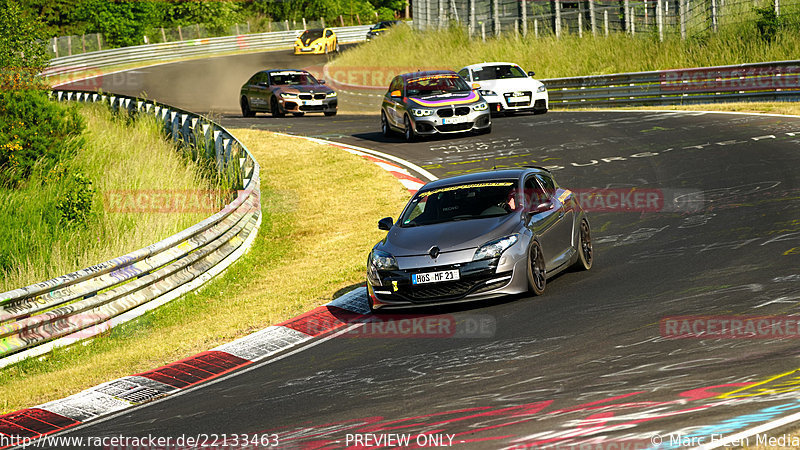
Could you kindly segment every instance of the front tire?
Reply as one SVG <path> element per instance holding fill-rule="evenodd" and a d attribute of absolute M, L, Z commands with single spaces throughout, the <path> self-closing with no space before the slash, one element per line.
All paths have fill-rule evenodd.
<path fill-rule="evenodd" d="M 392 133 L 391 127 L 388 123 L 388 119 L 385 113 L 382 109 L 381 114 L 381 131 L 383 136 L 385 137 L 389 137 Z"/>
<path fill-rule="evenodd" d="M 546 285 L 546 270 L 543 253 L 540 245 L 537 241 L 533 241 L 529 250 L 528 261 L 528 268 L 527 272 L 530 291 L 535 295 L 541 295 L 544 293 Z"/>
<path fill-rule="evenodd" d="M 583 270 L 590 270 L 593 264 L 593 249 L 591 237 L 591 232 L 589 224 L 586 219 L 582 219 L 579 232 L 578 253 L 578 261 L 576 262 L 576 266 Z"/>
<path fill-rule="evenodd" d="M 298 117 L 302 117 L 304 116 L 304 112 L 296 112 L 291 114 L 293 114 L 293 116 Z"/>
<path fill-rule="evenodd" d="M 272 117 L 277 118 L 281 118 L 285 116 L 285 113 L 281 111 L 277 101 L 273 96 L 270 104 L 270 108 L 272 116 Z"/>
<path fill-rule="evenodd" d="M 404 135 L 406 142 L 414 142 L 416 139 L 416 133 L 413 128 L 410 118 L 406 115 L 404 118 L 404 127 L 405 125 Z"/>
<path fill-rule="evenodd" d="M 240 101 L 240 105 L 243 117 L 254 117 L 256 113 L 252 111 L 249 106 L 249 102 L 247 98 L 243 96 Z"/>
<path fill-rule="evenodd" d="M 334 116 L 336 116 L 337 112 L 338 111 L 328 111 L 324 112 L 324 115 L 329 117 Z"/>

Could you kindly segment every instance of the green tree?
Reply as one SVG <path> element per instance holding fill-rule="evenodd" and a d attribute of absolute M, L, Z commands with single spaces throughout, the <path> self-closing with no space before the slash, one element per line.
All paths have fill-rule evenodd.
<path fill-rule="evenodd" d="M 45 44 L 42 33 L 42 26 L 37 19 L 28 15 L 15 0 L 0 0 L 0 86 L 3 90 L 28 89 L 40 86 L 41 80 L 37 76 L 46 66 L 48 59 L 45 52 Z"/>

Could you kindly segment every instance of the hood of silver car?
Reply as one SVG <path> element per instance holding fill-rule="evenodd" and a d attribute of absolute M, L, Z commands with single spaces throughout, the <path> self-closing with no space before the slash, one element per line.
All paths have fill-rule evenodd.
<path fill-rule="evenodd" d="M 377 244 L 375 248 L 388 252 L 397 257 L 426 255 L 433 246 L 439 247 L 441 253 L 476 248 L 489 241 L 519 232 L 521 220 L 521 213 L 514 213 L 500 217 L 475 219 L 404 228 L 397 226 L 392 227 L 384 240 Z"/>

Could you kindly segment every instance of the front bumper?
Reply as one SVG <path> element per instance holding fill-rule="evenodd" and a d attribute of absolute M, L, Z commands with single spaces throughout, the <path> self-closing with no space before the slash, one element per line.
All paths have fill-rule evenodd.
<path fill-rule="evenodd" d="M 325 54 L 325 49 L 324 45 L 322 46 L 313 46 L 309 47 L 295 46 L 294 49 L 294 55 L 307 54 Z"/>
<path fill-rule="evenodd" d="M 283 99 L 279 100 L 280 107 L 287 113 L 314 112 L 332 112 L 337 110 L 338 106 L 338 97 L 326 98 L 324 99 L 315 100 L 313 99 Z"/>
<path fill-rule="evenodd" d="M 547 92 L 533 92 L 527 91 L 526 93 L 530 100 L 528 101 L 512 101 L 514 97 L 511 92 L 505 93 L 499 93 L 496 95 L 483 95 L 484 99 L 489 103 L 489 108 L 491 112 L 520 111 L 545 111 L 549 110 L 549 96 Z"/>
<path fill-rule="evenodd" d="M 480 111 L 474 111 L 470 106 L 467 114 L 459 115 L 449 106 L 435 108 L 430 116 L 412 117 L 413 126 L 417 134 L 423 136 L 428 135 L 466 132 L 483 130 L 491 126 L 490 112 L 488 110 Z"/>
<path fill-rule="evenodd" d="M 424 306 L 480 300 L 527 292 L 528 288 L 527 267 L 527 253 L 525 245 L 517 244 L 509 249 L 501 256 L 495 259 L 433 266 L 423 266 L 387 271 L 379 270 L 369 267 L 367 274 L 368 293 L 373 309 L 399 308 L 413 306 Z M 436 272 L 445 270 L 459 270 L 459 280 L 415 285 L 410 281 L 414 273 Z"/>

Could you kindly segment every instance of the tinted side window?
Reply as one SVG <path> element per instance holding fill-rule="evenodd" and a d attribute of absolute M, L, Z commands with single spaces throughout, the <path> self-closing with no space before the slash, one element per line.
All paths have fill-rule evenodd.
<path fill-rule="evenodd" d="M 328 37 L 332 36 L 332 34 L 333 34 L 331 30 L 327 30 L 325 33 L 325 36 Z"/>
<path fill-rule="evenodd" d="M 550 197 L 554 196 L 556 191 L 556 186 L 554 180 L 550 177 L 546 175 L 540 174 L 536 174 L 535 176 L 540 182 L 544 188 L 546 193 Z"/>
<path fill-rule="evenodd" d="M 523 190 L 526 209 L 530 209 L 548 200 L 550 198 L 535 177 L 532 176 L 526 179 Z"/>
<path fill-rule="evenodd" d="M 469 70 L 465 68 L 458 72 L 458 75 L 462 77 L 465 81 L 469 82 Z"/>

